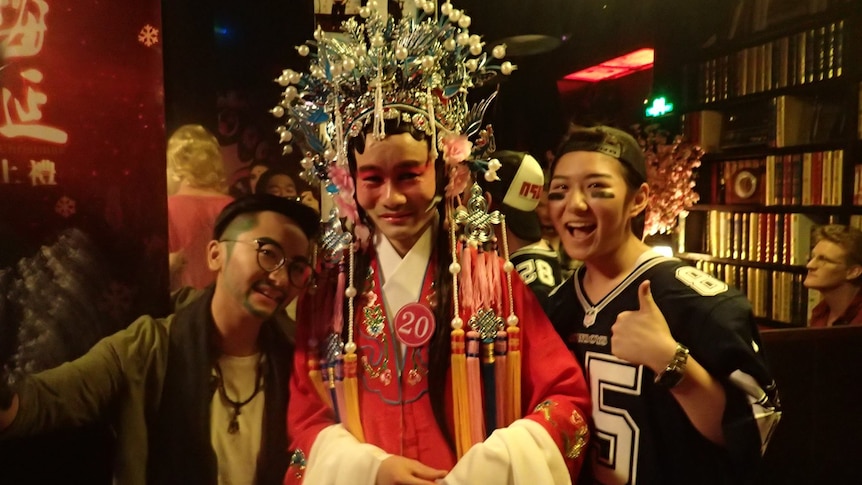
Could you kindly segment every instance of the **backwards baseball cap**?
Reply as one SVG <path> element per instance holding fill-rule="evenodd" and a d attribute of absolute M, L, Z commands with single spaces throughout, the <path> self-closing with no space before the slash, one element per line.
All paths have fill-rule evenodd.
<path fill-rule="evenodd" d="M 578 151 L 599 152 L 619 160 L 640 176 L 642 182 L 648 181 L 644 153 L 638 142 L 629 134 L 621 130 L 606 126 L 596 126 L 589 128 L 579 128 L 571 132 L 556 154 L 555 161 L 551 168 L 551 174 L 558 159 L 566 153 Z"/>
<path fill-rule="evenodd" d="M 536 242 L 542 238 L 541 228 L 538 216 L 535 211 L 542 193 L 544 182 L 544 174 L 539 163 L 534 157 L 527 153 L 510 151 L 497 151 L 490 155 L 490 159 L 497 159 L 502 166 L 495 172 L 500 180 L 488 181 L 479 176 L 479 185 L 492 196 L 492 208 L 498 210 L 506 216 L 507 225 L 517 237 L 530 242 Z"/>
<path fill-rule="evenodd" d="M 313 238 L 319 227 L 319 215 L 311 208 L 295 200 L 264 193 L 242 196 L 226 205 L 215 220 L 213 238 L 219 240 L 231 222 L 240 215 L 268 211 L 279 213 L 293 220 L 309 239 Z"/>

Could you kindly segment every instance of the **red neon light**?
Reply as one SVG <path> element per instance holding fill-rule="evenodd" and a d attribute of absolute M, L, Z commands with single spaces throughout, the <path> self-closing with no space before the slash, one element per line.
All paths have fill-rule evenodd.
<path fill-rule="evenodd" d="M 648 69 L 653 67 L 654 59 L 654 50 L 651 48 L 643 48 L 570 74 L 565 76 L 564 79 L 577 81 L 594 82 L 619 78 L 642 70 Z"/>

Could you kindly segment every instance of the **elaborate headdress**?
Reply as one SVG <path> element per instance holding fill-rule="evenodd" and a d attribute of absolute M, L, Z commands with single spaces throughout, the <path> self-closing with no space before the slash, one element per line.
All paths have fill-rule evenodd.
<path fill-rule="evenodd" d="M 358 224 L 353 182 L 347 164 L 348 140 L 363 133 L 385 138 L 385 119 L 397 118 L 429 136 L 433 154 L 442 153 L 448 175 L 447 198 L 454 201 L 464 192 L 473 172 L 482 171 L 487 180 L 495 180 L 499 162 L 484 157 L 495 149 L 490 127 L 482 128 L 482 119 L 495 94 L 469 107 L 467 92 L 499 74 L 508 75 L 517 67 L 504 60 L 505 45 L 494 46 L 488 54 L 480 36 L 469 33 L 470 17 L 447 1 L 438 8 L 434 1 L 416 0 L 398 20 L 381 12 L 375 0 L 359 10 L 364 22 L 352 18 L 342 24 L 343 34 L 333 34 L 317 29 L 313 41 L 297 47 L 299 54 L 312 58 L 308 73 L 285 70 L 276 81 L 285 87 L 281 103 L 270 111 L 286 122 L 277 128 L 283 143 L 296 143 L 304 148 L 302 177 L 312 183 L 320 182 L 336 205 L 325 221 L 321 248 L 327 261 L 340 265 L 337 294 L 347 295 L 348 321 L 352 323 L 356 291 L 353 272 L 354 239 L 350 231 Z M 505 278 L 497 262 L 492 224 L 504 222 L 499 212 L 489 213 L 480 187 L 473 184 L 466 207 L 448 204 L 455 314 L 452 319 L 452 368 L 456 406 L 456 440 L 459 455 L 484 438 L 484 429 L 512 421 L 520 412 L 520 366 L 515 358 L 494 361 L 495 341 L 499 355 L 519 357 L 517 321 L 511 302 L 511 262 L 505 266 Z M 321 397 L 332 404 L 339 418 L 357 438 L 362 439 L 356 397 L 356 349 L 351 325 L 343 346 L 337 337 L 321 343 L 325 348 L 319 366 L 310 365 L 320 382 Z M 332 316 L 334 336 L 341 336 L 342 307 L 337 303 Z M 478 359 L 480 340 L 488 358 L 480 379 Z M 504 386 L 513 392 L 490 397 L 486 394 Z M 488 407 L 482 420 L 482 380 Z M 508 287 L 508 306 L 504 301 L 504 286 Z M 325 390 L 327 378 L 332 384 L 332 393 Z"/>

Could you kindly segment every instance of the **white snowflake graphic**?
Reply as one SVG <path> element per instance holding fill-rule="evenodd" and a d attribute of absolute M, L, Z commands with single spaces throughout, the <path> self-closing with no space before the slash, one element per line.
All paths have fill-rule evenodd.
<path fill-rule="evenodd" d="M 159 37 L 159 30 L 148 24 L 143 27 L 139 33 L 138 37 L 138 41 L 143 44 L 147 47 L 151 47 L 159 42 L 158 35 Z"/>
<path fill-rule="evenodd" d="M 55 212 L 64 218 L 68 218 L 76 213 L 76 202 L 72 199 L 67 196 L 63 196 L 55 203 Z"/>

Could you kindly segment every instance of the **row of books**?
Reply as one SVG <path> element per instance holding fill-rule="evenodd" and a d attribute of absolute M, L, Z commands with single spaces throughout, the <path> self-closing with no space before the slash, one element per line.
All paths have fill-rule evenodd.
<path fill-rule="evenodd" d="M 765 176 L 764 199 L 765 205 L 840 206 L 842 202 L 843 190 L 842 186 L 844 150 L 829 150 L 823 151 L 767 156 L 765 162 Z"/>
<path fill-rule="evenodd" d="M 718 56 L 698 64 L 698 101 L 708 103 L 771 90 L 842 77 L 844 68 L 844 20 L 831 23 L 740 50 L 732 54 Z"/>
<path fill-rule="evenodd" d="M 849 131 L 851 124 L 846 108 L 849 103 L 856 103 L 855 95 L 852 100 L 839 90 L 825 95 L 802 96 L 782 95 L 769 98 L 754 98 L 727 108 L 722 112 L 707 110 L 685 113 L 683 121 L 683 130 L 687 139 L 700 146 L 708 152 L 725 149 L 771 147 L 780 148 L 820 143 L 845 141 L 853 135 Z"/>
<path fill-rule="evenodd" d="M 844 151 L 839 149 L 779 155 L 711 163 L 709 167 L 709 194 L 700 193 L 702 200 L 722 204 L 747 204 L 771 206 L 786 205 L 811 206 L 842 206 L 843 190 Z M 853 204 L 862 206 L 862 165 L 854 167 Z"/>
<path fill-rule="evenodd" d="M 805 288 L 803 284 L 804 274 L 704 261 L 696 261 L 694 266 L 739 289 L 746 294 L 752 305 L 754 316 L 772 321 L 780 325 L 803 327 L 810 321 L 812 310 L 819 300 L 819 292 Z"/>
<path fill-rule="evenodd" d="M 816 226 L 830 222 L 821 217 L 797 213 L 776 214 L 767 213 L 732 212 L 713 210 L 707 212 L 706 233 L 704 253 L 719 258 L 734 259 L 755 262 L 802 266 L 807 263 L 811 247 L 812 233 Z"/>

